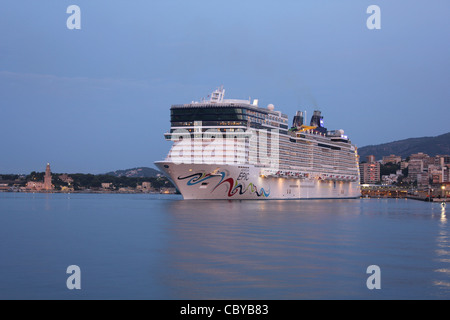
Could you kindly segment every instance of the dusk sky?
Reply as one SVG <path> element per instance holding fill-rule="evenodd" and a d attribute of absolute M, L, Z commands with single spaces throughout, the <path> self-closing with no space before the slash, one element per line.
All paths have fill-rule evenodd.
<path fill-rule="evenodd" d="M 350 0 L 234 1 L 169 1 L 44 0 L 38 1 L 4 0 L 0 8 L 0 115 L 1 123 L 0 148 L 0 173 L 26 173 L 45 170 L 46 163 L 51 162 L 53 173 L 98 173 L 141 166 L 153 167 L 154 161 L 164 159 L 170 147 L 162 135 L 170 128 L 170 105 L 189 102 L 205 97 L 218 86 L 225 85 L 226 98 L 259 99 L 259 105 L 264 107 L 270 103 L 289 116 L 290 121 L 297 110 L 307 110 L 309 117 L 314 109 L 321 109 L 327 129 L 342 129 L 358 147 L 414 137 L 439 135 L 450 131 L 450 4 L 449 0 L 413 1 Z M 67 7 L 74 4 L 81 8 L 81 30 L 67 29 Z M 368 30 L 366 22 L 370 15 L 366 11 L 371 4 L 381 8 L 381 30 Z"/>

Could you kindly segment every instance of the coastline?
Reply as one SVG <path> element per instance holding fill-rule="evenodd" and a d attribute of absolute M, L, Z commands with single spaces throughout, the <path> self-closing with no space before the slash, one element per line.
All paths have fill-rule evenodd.
<path fill-rule="evenodd" d="M 91 190 L 87 190 L 69 191 L 71 192 L 63 191 L 48 191 L 44 190 L 38 191 L 16 191 L 0 190 L 0 193 L 18 193 L 37 194 L 35 193 L 44 194 L 180 194 L 176 192 L 149 192 L 127 191 L 129 192 L 121 191 L 111 191 Z"/>

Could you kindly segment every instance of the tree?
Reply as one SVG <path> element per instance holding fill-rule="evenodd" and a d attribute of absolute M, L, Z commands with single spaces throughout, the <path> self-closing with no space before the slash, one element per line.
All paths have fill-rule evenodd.
<path fill-rule="evenodd" d="M 380 174 L 381 176 L 386 175 L 395 174 L 397 170 L 400 170 L 400 164 L 397 164 L 390 162 L 383 165 L 382 163 L 380 166 Z"/>

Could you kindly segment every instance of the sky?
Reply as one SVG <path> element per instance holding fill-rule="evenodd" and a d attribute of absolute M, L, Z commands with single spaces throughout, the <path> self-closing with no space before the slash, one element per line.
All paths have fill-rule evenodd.
<path fill-rule="evenodd" d="M 343 129 L 357 147 L 415 137 L 434 136 L 449 132 L 450 106 L 450 2 L 446 0 L 417 1 L 349 0 L 282 0 L 276 1 L 254 0 L 237 1 L 195 0 L 190 1 L 156 0 L 111 1 L 103 0 L 3 0 L 0 9 L 0 173 L 27 173 L 44 170 L 47 162 L 51 163 L 53 173 L 98 173 L 143 166 L 153 167 L 154 161 L 163 160 L 171 147 L 162 134 L 170 129 L 170 105 L 200 100 L 222 84 L 226 90 L 225 98 L 258 99 L 260 107 L 272 104 L 292 119 L 297 110 L 306 110 L 309 117 L 315 109 L 321 110 L 327 129 Z M 366 9 L 371 5 L 377 5 L 381 11 L 380 29 L 368 29 L 366 22 L 371 15 Z M 67 22 L 71 14 L 66 11 L 71 4 L 80 7 L 81 29 L 68 29 Z"/>

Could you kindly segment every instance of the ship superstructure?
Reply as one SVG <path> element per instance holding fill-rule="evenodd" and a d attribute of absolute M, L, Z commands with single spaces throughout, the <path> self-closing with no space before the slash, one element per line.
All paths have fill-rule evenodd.
<path fill-rule="evenodd" d="M 315 109 L 309 125 L 305 125 L 306 112 L 298 111 L 290 127 L 288 116 L 276 110 L 271 103 L 265 108 L 260 107 L 257 100 L 247 100 L 225 99 L 225 90 L 221 86 L 200 102 L 171 106 L 171 130 L 165 134 L 165 138 L 173 142 L 172 148 L 164 161 L 155 162 L 157 166 L 167 175 L 186 199 L 286 199 L 351 198 L 360 197 L 358 156 L 356 148 L 342 130 L 329 131 L 324 126 L 323 115 Z"/>

